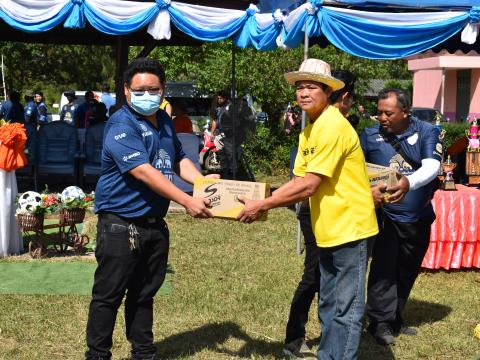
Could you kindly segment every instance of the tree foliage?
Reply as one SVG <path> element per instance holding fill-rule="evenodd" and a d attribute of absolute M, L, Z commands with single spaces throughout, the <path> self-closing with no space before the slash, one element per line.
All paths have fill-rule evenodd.
<path fill-rule="evenodd" d="M 303 59 L 303 46 L 295 49 L 260 52 L 252 48 L 244 49 L 235 48 L 235 59 L 236 85 L 238 94 L 250 92 L 269 114 L 271 118 L 277 119 L 280 113 L 288 102 L 294 100 L 294 89 L 285 82 L 283 74 L 289 71 L 296 71 Z M 194 81 L 197 87 L 212 93 L 220 89 L 230 90 L 232 75 L 232 45 L 230 40 L 216 43 L 208 43 L 198 47 L 158 47 L 150 55 L 163 63 L 166 68 L 168 81 Z M 357 93 L 361 94 L 366 90 L 368 81 L 372 79 L 388 79 L 397 80 L 410 78 L 405 60 L 385 61 L 361 59 L 345 53 L 331 46 L 324 48 L 314 46 L 309 49 L 309 56 L 322 59 L 329 63 L 333 69 L 348 69 L 357 75 Z M 137 55 L 140 49 L 136 48 L 130 52 L 131 57 Z"/>
<path fill-rule="evenodd" d="M 58 101 L 61 92 L 67 89 L 98 89 L 101 83 L 108 82 L 113 85 L 115 73 L 115 65 L 112 47 L 103 46 L 81 46 L 0 42 L 0 51 L 4 55 L 5 69 L 5 81 L 8 90 L 14 89 L 23 93 L 27 89 L 42 89 L 47 99 L 47 104 Z M 277 119 L 287 103 L 294 99 L 294 89 L 285 82 L 283 76 L 285 72 L 297 70 L 303 58 L 303 47 L 294 49 L 263 52 L 252 49 L 235 49 L 235 65 L 237 93 L 241 95 L 247 92 L 251 93 L 272 119 Z M 212 94 L 219 89 L 230 90 L 232 81 L 232 42 L 228 40 L 195 47 L 162 46 L 155 49 L 149 56 L 157 59 L 166 67 L 167 81 L 193 81 L 197 87 Z M 335 69 L 347 69 L 358 75 L 357 93 L 361 94 L 367 87 L 368 80 L 377 78 L 395 80 L 411 78 L 404 60 L 384 61 L 361 59 L 347 54 L 331 46 L 324 48 L 313 46 L 309 50 L 309 56 L 325 60 Z M 131 47 L 129 55 L 131 59 L 139 54 L 141 47 Z"/>
<path fill-rule="evenodd" d="M 115 70 L 115 64 L 111 47 L 99 46 L 83 46 L 0 42 L 0 52 L 4 55 L 5 81 L 7 91 L 15 90 L 23 94 L 26 89 L 43 91 L 48 105 L 58 101 L 62 92 L 68 89 L 82 90 L 99 89 L 101 83 L 106 82 L 113 85 Z"/>

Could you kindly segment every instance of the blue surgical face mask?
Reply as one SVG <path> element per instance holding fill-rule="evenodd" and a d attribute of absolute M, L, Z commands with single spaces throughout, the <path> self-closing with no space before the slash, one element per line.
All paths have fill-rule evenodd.
<path fill-rule="evenodd" d="M 149 116 L 155 114 L 158 110 L 160 105 L 161 93 L 154 95 L 149 94 L 147 90 L 141 95 L 136 95 L 131 91 L 131 107 L 138 113 L 142 115 Z"/>

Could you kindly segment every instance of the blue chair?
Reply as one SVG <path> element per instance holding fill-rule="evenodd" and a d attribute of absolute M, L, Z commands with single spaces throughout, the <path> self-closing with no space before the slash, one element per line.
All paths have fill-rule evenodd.
<path fill-rule="evenodd" d="M 201 171 L 201 167 L 199 161 L 199 156 L 200 140 L 198 136 L 192 133 L 178 133 L 177 135 L 182 145 L 183 150 L 189 160 L 190 159 L 198 170 Z M 174 176 L 173 183 L 184 192 L 189 193 L 193 193 L 193 186 L 190 184 L 184 181 L 178 176 L 175 173 Z"/>
<path fill-rule="evenodd" d="M 34 183 L 34 187 L 35 191 L 38 191 L 37 171 L 36 166 L 37 168 L 37 136 L 38 138 L 37 130 L 35 125 L 31 123 L 26 123 L 24 124 L 26 131 L 27 139 L 25 147 L 28 164 L 24 167 L 16 170 L 16 174 L 17 178 L 26 178 L 31 179 L 33 176 Z"/>
<path fill-rule="evenodd" d="M 103 141 L 104 131 L 106 123 L 102 122 L 87 128 L 85 138 L 85 157 L 83 166 L 83 170 L 82 185 L 83 185 L 87 176 L 91 176 L 97 178 L 100 176 L 101 170 L 101 158 L 103 147 Z"/>
<path fill-rule="evenodd" d="M 72 176 L 75 181 L 76 174 L 75 163 L 75 159 L 77 143 L 77 133 L 74 127 L 62 121 L 57 121 L 46 124 L 40 127 L 38 138 L 38 176 L 53 175 L 57 175 Z"/>

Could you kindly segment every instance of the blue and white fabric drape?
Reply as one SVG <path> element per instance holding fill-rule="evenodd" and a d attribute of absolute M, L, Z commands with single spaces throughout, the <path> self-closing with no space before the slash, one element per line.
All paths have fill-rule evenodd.
<path fill-rule="evenodd" d="M 153 2 L 142 2 L 117 0 L 0 0 L 0 17 L 12 27 L 27 32 L 44 32 L 62 24 L 65 28 L 82 29 L 88 23 L 98 31 L 112 35 L 124 35 L 146 27 L 149 34 L 156 40 L 171 39 L 171 25 L 191 37 L 203 41 L 220 41 L 231 37 L 239 48 L 252 46 L 259 50 L 272 50 L 279 46 L 295 47 L 303 42 L 306 24 L 309 37 L 325 36 L 333 45 L 351 54 L 365 58 L 380 59 L 400 58 L 421 52 L 438 45 L 457 33 L 462 32 L 462 41 L 469 44 L 476 42 L 480 20 L 480 7 L 475 6 L 459 11 L 413 12 L 397 13 L 356 10 L 327 6 L 320 0 L 310 0 L 285 16 L 280 10 L 270 13 L 261 13 L 254 4 L 244 11 L 194 5 L 167 0 L 157 0 Z M 357 0 L 345 0 L 354 4 Z"/>

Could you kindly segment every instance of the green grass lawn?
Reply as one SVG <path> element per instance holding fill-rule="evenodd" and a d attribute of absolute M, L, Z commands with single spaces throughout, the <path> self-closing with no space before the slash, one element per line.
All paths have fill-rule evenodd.
<path fill-rule="evenodd" d="M 293 213 L 285 208 L 270 212 L 268 221 L 247 225 L 221 220 L 194 220 L 185 215 L 172 215 L 167 218 L 171 233 L 170 265 L 173 269 L 171 294 L 156 296 L 154 331 L 159 359 L 281 359 L 285 327 L 292 295 L 302 272 L 303 257 L 296 255 L 294 243 L 296 227 Z M 480 273 L 473 271 L 423 272 L 414 287 L 406 312 L 406 319 L 419 330 L 416 337 L 399 336 L 396 345 L 390 348 L 379 347 L 366 332 L 361 341 L 360 359 L 388 360 L 393 359 L 474 359 L 480 355 L 480 341 L 473 337 L 474 324 L 480 323 Z M 85 350 L 85 329 L 89 300 L 89 296 L 21 295 L 0 295 L 0 359 L 10 360 L 69 359 L 81 359 Z M 124 336 L 124 316 L 120 311 L 114 336 L 113 359 L 127 359 L 129 354 L 129 345 Z M 320 332 L 315 306 L 312 306 L 307 336 L 311 344 L 317 343 Z"/>

